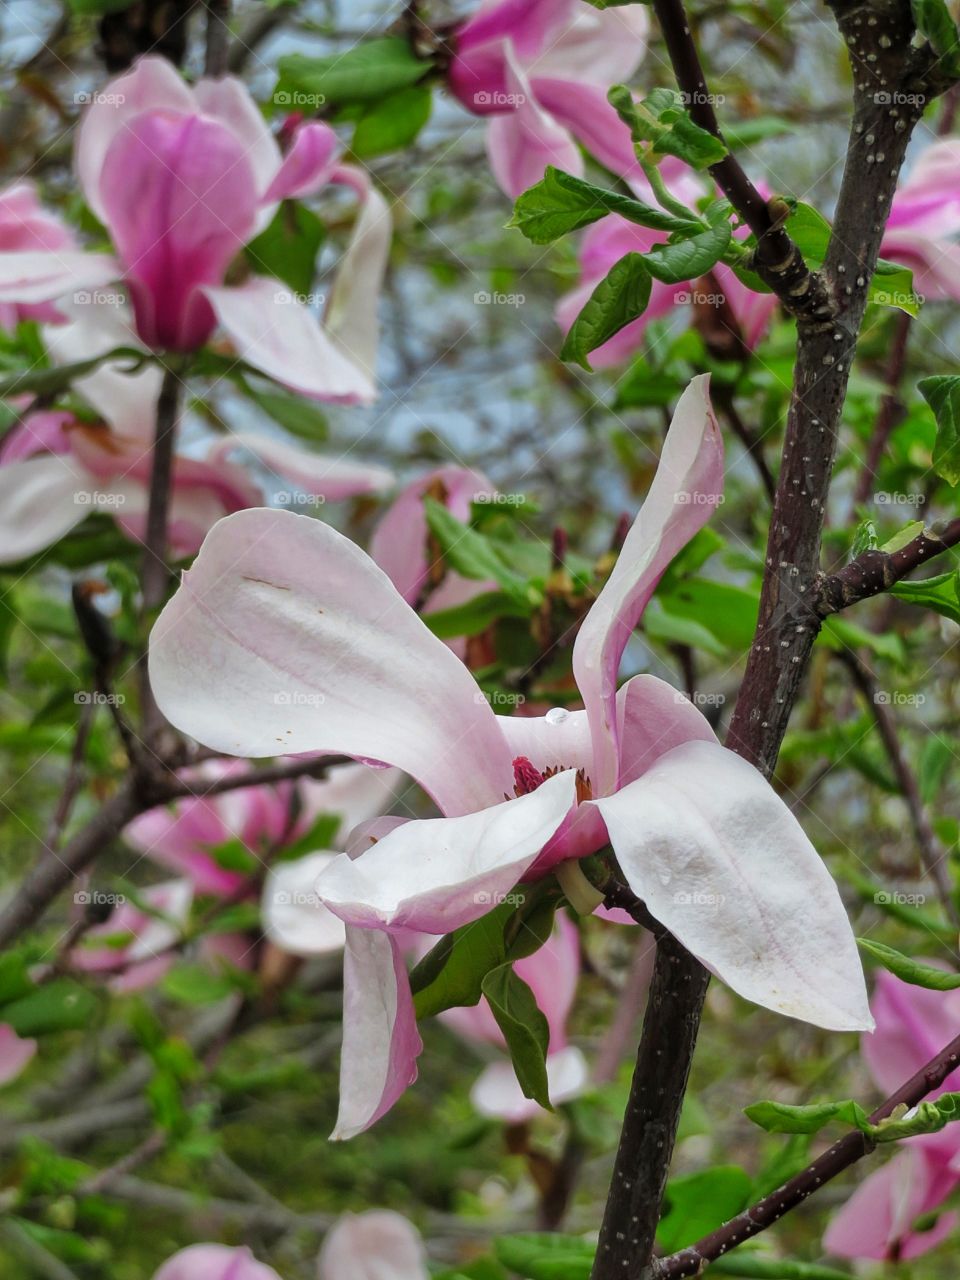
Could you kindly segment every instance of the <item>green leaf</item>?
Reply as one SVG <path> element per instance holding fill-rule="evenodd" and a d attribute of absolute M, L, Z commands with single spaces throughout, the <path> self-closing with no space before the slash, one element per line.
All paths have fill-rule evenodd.
<path fill-rule="evenodd" d="M 485 592 L 460 605 L 422 615 L 422 620 L 436 636 L 442 639 L 477 635 L 485 631 L 499 619 L 505 617 L 529 617 L 534 606 L 529 602 L 521 603 L 503 592 Z"/>
<path fill-rule="evenodd" d="M 546 1064 L 549 1041 L 549 1026 L 532 990 L 515 972 L 510 962 L 487 973 L 481 983 L 482 992 L 506 1041 L 516 1075 L 525 1097 L 532 1099 L 544 1108 L 551 1109 Z"/>
<path fill-rule="evenodd" d="M 665 1210 L 657 1230 L 657 1242 L 665 1253 L 677 1251 L 696 1241 L 740 1212 L 748 1202 L 752 1184 L 749 1174 L 737 1165 L 713 1167 L 700 1172 L 672 1179 L 668 1184 L 665 1195 Z"/>
<path fill-rule="evenodd" d="M 838 1121 L 867 1132 L 867 1112 L 858 1103 L 849 1099 L 843 1101 L 797 1106 L 767 1100 L 756 1103 L 744 1108 L 744 1112 L 752 1122 L 771 1133 L 810 1134 L 817 1132 L 831 1122 Z"/>
<path fill-rule="evenodd" d="M 77 16 L 87 16 L 100 17 L 106 14 L 120 12 L 132 7 L 134 0 L 67 0 L 70 11 Z"/>
<path fill-rule="evenodd" d="M 940 1132 L 947 1124 L 960 1120 L 960 1092 L 944 1093 L 935 1100 L 922 1102 L 912 1110 L 902 1105 L 896 1109 L 892 1115 L 874 1125 L 869 1126 L 869 1134 L 876 1141 L 881 1143 Z"/>
<path fill-rule="evenodd" d="M 911 8 L 918 31 L 927 38 L 943 65 L 941 70 L 949 77 L 956 76 L 960 70 L 960 35 L 956 24 L 944 0 L 911 0 Z"/>
<path fill-rule="evenodd" d="M 3 1019 L 18 1035 L 30 1037 L 56 1031 L 82 1029 L 90 1026 L 98 1001 L 89 989 L 70 979 L 60 978 L 52 980 L 28 994 L 3 1006 Z"/>
<path fill-rule="evenodd" d="M 835 615 L 826 619 L 818 637 L 818 642 L 836 651 L 841 651 L 847 648 L 866 647 L 875 655 L 886 659 L 902 669 L 905 664 L 905 652 L 903 642 L 900 636 L 894 633 L 882 634 L 868 631 L 844 618 Z"/>
<path fill-rule="evenodd" d="M 295 840 L 285 845 L 277 856 L 279 860 L 291 860 L 318 851 L 333 850 L 334 842 L 342 824 L 342 815 L 335 812 L 325 812 L 318 815 L 307 831 Z"/>
<path fill-rule="evenodd" d="M 858 945 L 888 970 L 904 982 L 930 990 L 948 991 L 960 988 L 960 974 L 947 971 L 927 965 L 906 956 L 885 944 L 862 938 L 857 938 Z"/>
<path fill-rule="evenodd" d="M 382 98 L 365 111 L 356 124 L 351 146 L 352 151 L 357 157 L 366 158 L 401 149 L 412 144 L 429 119 L 432 103 L 432 94 L 429 88 L 416 84 L 398 90 Z"/>
<path fill-rule="evenodd" d="M 293 293 L 305 297 L 309 296 L 315 279 L 317 254 L 326 236 L 326 229 L 320 218 L 302 203 L 289 200 L 282 203 L 268 226 L 246 246 L 244 252 L 246 259 L 258 274 L 271 276 L 285 283 Z"/>
<path fill-rule="evenodd" d="M 510 1271 L 529 1280 L 589 1280 L 595 1253 L 595 1243 L 576 1237 L 549 1233 L 531 1233 L 497 1238 L 494 1243 L 495 1255 Z"/>
<path fill-rule="evenodd" d="M 960 375 L 939 375 L 922 379 L 916 386 L 933 410 L 937 423 L 937 436 L 933 454 L 933 466 L 937 473 L 952 485 L 960 484 Z"/>
<path fill-rule="evenodd" d="M 234 837 L 216 846 L 207 846 L 207 851 L 212 859 L 217 865 L 225 870 L 239 872 L 246 875 L 253 875 L 262 864 L 259 860 L 240 837 Z"/>
<path fill-rule="evenodd" d="M 661 600 L 654 598 L 643 614 L 643 631 L 652 639 L 668 644 L 688 646 L 724 659 L 728 651 L 726 646 L 720 642 L 707 625 L 691 617 L 678 616 L 669 612 Z"/>
<path fill-rule="evenodd" d="M 417 1019 L 432 1016 L 448 1008 L 475 1005 L 482 995 L 482 982 L 486 974 L 510 961 L 515 961 L 538 950 L 551 932 L 556 906 L 556 897 L 548 897 L 534 891 L 518 889 L 481 918 L 443 937 L 411 972 L 410 979 Z"/>
<path fill-rule="evenodd" d="M 32 989 L 32 983 L 27 970 L 27 958 L 24 953 L 17 951 L 9 951 L 0 955 L 0 1005 L 4 1005 L 25 995 Z"/>
<path fill-rule="evenodd" d="M 123 373 L 134 373 L 151 359 L 142 349 L 121 346 L 90 359 L 53 367 L 37 367 L 13 374 L 0 380 L 0 397 L 4 398 L 27 393 L 54 397 L 67 390 L 72 382 L 88 374 L 104 364 L 128 361 L 117 371 Z"/>
<path fill-rule="evenodd" d="M 850 1274 L 823 1265 L 805 1262 L 762 1257 L 738 1249 L 711 1262 L 710 1270 L 716 1274 L 738 1277 L 748 1280 L 850 1280 Z"/>
<path fill-rule="evenodd" d="M 329 434 L 327 418 L 316 403 L 303 397 L 291 395 L 281 391 L 265 390 L 252 386 L 243 379 L 242 387 L 250 399 L 271 418 L 294 436 L 312 441 L 325 441 Z"/>
<path fill-rule="evenodd" d="M 199 1005 L 217 1002 L 237 991 L 236 971 L 229 973 L 222 969 L 219 973 L 195 964 L 181 964 L 167 972 L 160 985 L 165 995 L 178 1002 L 190 1005 Z"/>
<path fill-rule="evenodd" d="M 560 352 L 560 359 L 567 361 L 574 361 L 590 372 L 591 368 L 586 356 L 643 313 L 649 301 L 652 281 L 643 256 L 637 253 L 628 253 L 616 263 L 596 287 L 569 330 Z"/>
<path fill-rule="evenodd" d="M 493 540 L 459 521 L 443 504 L 428 496 L 424 498 L 424 507 L 429 530 L 439 544 L 448 565 L 463 576 L 475 580 L 494 579 L 510 598 L 523 605 L 537 603 L 537 592 L 510 568 L 499 548 Z"/>
<path fill-rule="evenodd" d="M 850 558 L 855 559 L 866 551 L 876 549 L 879 545 L 879 538 L 875 524 L 872 520 L 868 519 L 860 523 L 855 531 L 850 551 Z"/>
<path fill-rule="evenodd" d="M 605 189 L 548 165 L 543 179 L 521 195 L 515 203 L 514 214 L 508 226 L 518 228 L 532 243 L 541 245 L 551 243 L 562 236 L 588 225 L 611 213 L 616 213 L 636 224 L 667 231 L 688 231 L 698 229 L 701 224 L 693 213 L 687 223 L 670 214 L 631 197 Z"/>
<path fill-rule="evenodd" d="M 889 589 L 889 593 L 900 599 L 918 606 L 932 609 L 955 622 L 960 623 L 960 572 L 954 570 L 941 575 L 918 581 L 901 581 Z"/>
<path fill-rule="evenodd" d="M 360 102 L 373 102 L 418 83 L 431 69 L 432 63 L 416 57 L 407 38 L 386 36 L 364 42 L 345 52 L 317 58 L 297 52 L 279 59 L 279 80 L 273 98 L 275 104 L 283 109 L 313 108 Z"/>
<path fill-rule="evenodd" d="M 721 139 L 694 123 L 683 102 L 681 94 L 675 90 L 659 88 L 640 101 L 635 102 L 629 89 L 623 85 L 615 85 L 608 91 L 608 99 L 630 130 L 635 144 L 651 143 L 655 154 L 677 156 L 696 169 L 705 169 L 722 160 L 727 153 L 727 147 Z"/>
<path fill-rule="evenodd" d="M 729 222 L 723 221 L 698 234 L 664 245 L 653 246 L 644 257 L 645 265 L 652 276 L 664 283 L 677 283 L 698 278 L 710 270 L 722 257 L 732 239 L 732 234 Z"/>

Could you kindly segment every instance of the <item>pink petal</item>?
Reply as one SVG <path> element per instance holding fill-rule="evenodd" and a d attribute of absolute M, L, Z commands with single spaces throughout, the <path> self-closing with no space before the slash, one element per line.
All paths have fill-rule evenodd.
<path fill-rule="evenodd" d="M 862 1040 L 862 1054 L 878 1086 L 886 1093 L 891 1093 L 920 1069 L 960 1032 L 960 994 L 931 991 L 905 983 L 886 971 L 879 971 L 871 1006 L 876 1022 L 876 1031 Z M 960 1089 L 960 1070 L 952 1073 L 939 1092 Z"/>
<path fill-rule="evenodd" d="M 301 198 L 319 189 L 331 179 L 339 148 L 338 140 L 334 131 L 324 123 L 316 121 L 305 123 L 298 128 L 294 136 L 293 144 L 272 181 L 265 195 L 267 201 Z"/>
<path fill-rule="evenodd" d="M 59 250 L 76 248 L 76 241 L 72 229 L 54 214 L 44 209 L 33 182 L 21 180 L 0 191 L 0 252 L 35 250 Z"/>
<path fill-rule="evenodd" d="M 602 794 L 617 783 L 618 728 L 616 720 L 616 682 L 620 660 L 633 629 L 670 561 L 707 521 L 723 495 L 723 441 L 708 398 L 709 374 L 695 377 L 678 402 L 664 445 L 654 480 L 606 584 L 585 619 L 574 646 L 573 667 L 580 693 L 589 717 L 595 757 L 592 779 L 595 794 Z"/>
<path fill-rule="evenodd" d="M 958 1178 L 944 1173 L 928 1160 L 922 1149 L 912 1146 L 900 1149 L 894 1157 L 866 1178 L 831 1222 L 824 1237 L 824 1247 L 828 1252 L 841 1257 L 883 1260 L 909 1260 L 932 1250 L 951 1234 L 957 1222 L 957 1213 L 942 1214 L 934 1227 L 922 1232 L 912 1231 L 912 1224 L 916 1219 L 934 1212 L 957 1185 Z"/>
<path fill-rule="evenodd" d="M 91 104 L 85 110 L 76 135 L 74 159 L 75 172 L 87 203 L 101 222 L 108 223 L 106 208 L 110 192 L 104 187 L 102 170 L 107 153 L 114 140 L 140 115 L 145 112 L 190 113 L 194 105 L 191 92 L 171 63 L 163 57 L 149 56 L 138 60 L 130 71 L 112 80 L 94 96 Z"/>
<path fill-rule="evenodd" d="M 378 340 L 378 301 L 387 263 L 392 234 L 392 223 L 389 207 L 364 171 L 354 166 L 342 165 L 333 170 L 332 181 L 351 186 L 361 201 L 361 207 L 346 250 L 335 277 L 325 316 L 326 328 L 339 350 L 375 383 Z"/>
<path fill-rule="evenodd" d="M 98 490 L 95 479 L 67 455 L 41 455 L 0 467 L 0 563 L 14 563 L 51 546 L 95 509 L 90 496 Z"/>
<path fill-rule="evenodd" d="M 504 192 L 513 199 L 541 180 L 548 165 L 579 176 L 583 171 L 582 157 L 570 133 L 538 104 L 534 92 L 523 71 L 508 48 L 507 53 L 507 76 L 508 92 L 518 103 L 510 114 L 494 117 L 489 123 L 487 135 L 487 152 L 494 177 Z"/>
<path fill-rule="evenodd" d="M 382 1210 L 373 1210 L 356 1215 L 346 1214 L 338 1220 L 326 1235 L 318 1259 L 318 1280 L 428 1280 L 426 1252 L 419 1234 L 410 1222 L 399 1214 Z"/>
<path fill-rule="evenodd" d="M 388 579 L 358 547 L 321 521 L 263 508 L 239 513 L 215 525 L 180 589 L 158 620 L 151 638 L 150 678 L 160 707 L 176 726 L 224 754 L 255 756 L 310 752 L 335 752 L 394 764 L 418 779 L 446 813 L 463 813 L 497 802 L 513 785 L 511 758 L 496 719 L 468 671 L 407 606 Z"/>
<path fill-rule="evenodd" d="M 194 105 L 193 110 L 199 109 L 205 117 L 214 120 L 231 132 L 250 165 L 254 175 L 259 202 L 264 204 L 275 199 L 268 192 L 283 166 L 283 159 L 278 143 L 267 124 L 261 111 L 243 82 L 231 75 L 215 79 L 204 78 L 198 81 L 193 91 Z M 273 209 L 264 210 L 258 226 L 269 220 Z"/>
<path fill-rule="evenodd" d="M 524 63 L 535 77 L 555 76 L 579 87 L 585 85 L 599 86 L 605 92 L 610 85 L 629 80 L 645 55 L 650 24 L 646 9 L 641 5 L 597 10 L 576 4 L 562 29 L 552 33 L 541 52 Z"/>
<path fill-rule="evenodd" d="M 4 1085 L 15 1079 L 35 1055 L 38 1042 L 34 1039 L 21 1038 L 8 1024 L 0 1023 L 0 1085 Z"/>
<path fill-rule="evenodd" d="M 214 316 L 201 288 L 221 284 L 229 263 L 255 229 L 258 205 L 257 181 L 239 139 L 219 122 L 198 116 L 151 113 L 135 118 L 112 142 L 104 158 L 101 178 L 107 224 L 124 266 L 135 309 L 139 335 L 148 346 L 190 351 L 206 342 L 214 326 Z"/>
<path fill-rule="evenodd" d="M 922 234 L 933 239 L 956 234 L 960 229 L 960 140 L 945 137 L 927 146 L 909 170 L 906 181 L 896 191 L 887 230 L 907 230 Z"/>
<path fill-rule="evenodd" d="M 739 994 L 770 1009 L 834 1030 L 872 1029 L 862 969 L 854 937 L 835 883 L 796 819 L 760 773 L 736 754 L 710 742 L 692 741 L 669 752 L 628 787 L 596 801 L 626 880 L 652 913 L 689 950 Z"/>
<path fill-rule="evenodd" d="M 395 769 L 373 768 L 360 764 L 347 764 L 332 769 L 322 780 L 302 779 L 298 789 L 302 825 L 306 831 L 321 814 L 334 814 L 341 817 L 334 848 L 344 849 L 351 831 L 360 824 L 375 818 L 391 805 L 403 779 L 402 772 Z"/>
<path fill-rule="evenodd" d="M 621 689 L 618 696 L 618 716 L 620 751 L 619 783 L 622 787 L 640 777 L 663 755 L 686 742 L 699 741 L 717 744 L 717 737 L 704 716 L 684 695 L 665 682 L 651 675 L 639 675 L 628 681 Z"/>
<path fill-rule="evenodd" d="M 226 437 L 214 446 L 209 456 L 211 460 L 217 460 L 238 449 L 251 453 L 271 470 L 279 480 L 294 484 L 304 495 L 321 497 L 329 501 L 340 501 L 357 496 L 379 493 L 389 488 L 393 482 L 393 474 L 383 467 L 352 460 L 348 456 L 336 458 L 322 456 L 278 438 L 241 431 Z M 294 503 L 296 495 L 288 493 L 284 500 L 289 504 Z"/>
<path fill-rule="evenodd" d="M 543 111 L 568 130 L 594 158 L 617 175 L 624 176 L 641 172 L 630 133 L 608 101 L 606 94 L 607 80 L 600 84 L 586 84 L 570 78 L 550 78 L 539 69 L 530 69 L 530 87 Z"/>
<path fill-rule="evenodd" d="M 481 115 L 504 112 L 512 106 L 504 100 L 508 94 L 507 46 L 512 45 L 516 57 L 523 63 L 530 61 L 547 45 L 551 44 L 570 22 L 579 6 L 575 0 L 502 0 L 498 3 L 482 5 L 470 20 L 460 26 L 454 40 L 454 58 L 448 74 L 448 82 L 452 92 L 468 110 Z"/>
<path fill-rule="evenodd" d="M 941 239 L 934 238 L 908 229 L 893 229 L 886 232 L 882 245 L 882 253 L 886 258 L 910 268 L 913 273 L 913 290 L 923 298 L 931 301 L 960 300 L 960 245 Z"/>
<path fill-rule="evenodd" d="M 273 1268 L 257 1261 L 247 1247 L 235 1248 L 217 1244 L 196 1244 L 181 1250 L 166 1261 L 153 1276 L 153 1280 L 282 1280 Z"/>
<path fill-rule="evenodd" d="M 544 1113 L 538 1104 L 524 1095 L 510 1061 L 490 1063 L 483 1071 L 471 1090 L 470 1099 L 479 1114 L 511 1124 L 520 1124 Z M 550 1054 L 546 1061 L 549 1097 L 552 1104 L 557 1105 L 580 1095 L 589 1084 L 589 1068 L 581 1050 L 574 1046 L 568 1046 L 554 1054 Z"/>
<path fill-rule="evenodd" d="M 276 280 L 254 276 L 240 287 L 205 288 L 204 292 L 239 357 L 278 382 L 300 393 L 319 400 L 365 403 L 375 399 L 375 390 L 367 374 L 344 355 L 321 326 L 316 317 Z"/>
<path fill-rule="evenodd" d="M 339 1112 L 332 1139 L 345 1140 L 365 1130 L 386 1113 L 417 1076 L 416 1062 L 423 1045 L 418 1033 L 409 982 L 397 939 L 376 930 L 347 928 L 344 961 L 344 1003 Z"/>
<path fill-rule="evenodd" d="M 458 519 L 465 522 L 469 518 L 471 502 L 479 496 L 484 497 L 493 493 L 488 480 L 478 472 L 448 464 L 418 477 L 402 491 L 378 522 L 370 539 L 370 555 L 389 577 L 405 600 L 414 605 L 419 598 L 428 576 L 427 545 L 428 530 L 424 506 L 424 496 L 441 490 L 446 494 L 445 505 Z"/>
<path fill-rule="evenodd" d="M 714 266 L 712 272 L 738 323 L 747 348 L 753 351 L 765 335 L 777 310 L 778 304 L 775 294 L 757 292 L 742 284 L 732 269 L 721 263 Z"/>
<path fill-rule="evenodd" d="M 215 799 L 191 797 L 178 802 L 174 807 L 158 807 L 138 816 L 124 829 L 124 839 L 156 863 L 187 877 L 199 893 L 228 896 L 238 889 L 245 879 L 241 873 L 224 869 L 215 861 L 209 850 L 225 843 L 233 834 L 221 818 Z"/>
<path fill-rule="evenodd" d="M 264 931 L 274 945 L 291 954 L 305 957 L 338 952 L 344 947 L 345 927 L 342 921 L 321 904 L 315 887 L 319 876 L 338 856 L 332 852 L 316 852 L 295 860 L 282 862 L 270 868 L 262 893 L 262 915 Z"/>
<path fill-rule="evenodd" d="M 109 255 L 87 253 L 65 249 L 49 251 L 0 252 L 0 303 L 21 304 L 44 303 L 105 285 L 119 278 L 121 271 L 119 263 Z"/>
<path fill-rule="evenodd" d="M 0 443 L 0 466 L 25 460 L 39 453 L 50 453 L 63 454 L 69 452 L 69 438 L 66 428 L 74 422 L 72 413 L 65 411 L 41 411 L 30 414 L 13 425 Z"/>
<path fill-rule="evenodd" d="M 482 916 L 517 884 L 544 846 L 563 824 L 575 802 L 575 775 L 571 771 L 552 777 L 531 793 L 461 817 L 414 820 L 397 827 L 356 860 L 342 854 L 319 878 L 316 886 L 322 902 L 348 924 L 372 929 L 404 927 L 430 933 L 445 933 Z"/>

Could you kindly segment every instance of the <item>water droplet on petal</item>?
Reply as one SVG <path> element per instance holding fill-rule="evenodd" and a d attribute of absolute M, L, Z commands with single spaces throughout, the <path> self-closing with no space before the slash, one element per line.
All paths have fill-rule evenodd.
<path fill-rule="evenodd" d="M 568 718 L 570 713 L 567 709 L 560 707 L 550 708 L 545 715 L 545 721 L 550 724 L 555 725 L 561 724 Z"/>

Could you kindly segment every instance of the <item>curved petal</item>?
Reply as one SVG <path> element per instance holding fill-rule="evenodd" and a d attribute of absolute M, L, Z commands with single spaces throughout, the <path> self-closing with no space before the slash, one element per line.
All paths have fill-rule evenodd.
<path fill-rule="evenodd" d="M 82 296 L 85 291 L 104 285 L 119 278 L 122 270 L 118 261 L 109 255 L 67 250 L 49 251 L 0 252 L 0 303 L 29 304 L 55 300 L 71 293 Z"/>
<path fill-rule="evenodd" d="M 579 82 L 572 78 L 550 78 L 538 69 L 530 71 L 532 91 L 543 110 L 573 135 L 595 159 L 620 177 L 641 173 L 630 133 L 608 101 L 606 96 L 608 80 L 596 85 Z"/>
<path fill-rule="evenodd" d="M 531 75 L 563 78 L 578 87 L 585 84 L 599 87 L 604 91 L 612 84 L 629 80 L 645 55 L 650 24 L 646 8 L 642 5 L 596 10 L 577 4 L 562 30 L 544 44 L 543 51 L 527 62 Z"/>
<path fill-rule="evenodd" d="M 0 1085 L 4 1085 L 16 1078 L 35 1055 L 37 1048 L 36 1039 L 22 1038 L 7 1024 L 0 1023 Z"/>
<path fill-rule="evenodd" d="M 397 939 L 377 930 L 347 928 L 344 959 L 344 1003 L 339 1112 L 332 1138 L 336 1141 L 352 1137 L 374 1124 L 417 1078 L 417 1059 L 423 1047 L 417 1028 L 409 982 Z"/>
<path fill-rule="evenodd" d="M 68 431 L 75 421 L 72 412 L 59 410 L 50 410 L 30 413 L 13 424 L 0 442 L 0 466 L 7 466 L 42 453 L 64 454 L 70 451 Z"/>
<path fill-rule="evenodd" d="M 361 207 L 345 252 L 336 274 L 325 314 L 325 322 L 328 333 L 349 360 L 359 366 L 371 381 L 375 382 L 379 330 L 378 313 L 379 296 L 387 264 L 392 235 L 392 221 L 389 206 L 364 171 L 350 165 L 341 165 L 333 173 L 331 180 L 350 186 L 361 200 Z"/>
<path fill-rule="evenodd" d="M 296 131 L 291 147 L 265 193 L 265 201 L 301 198 L 317 190 L 330 181 L 339 149 L 338 137 L 330 126 L 320 121 L 303 123 Z"/>
<path fill-rule="evenodd" d="M 488 480 L 479 473 L 463 467 L 445 465 L 418 477 L 401 492 L 375 526 L 369 544 L 370 556 L 387 574 L 405 600 L 412 605 L 416 603 L 426 582 L 429 570 L 427 552 L 428 529 L 423 501 L 425 496 L 438 497 L 461 522 L 468 519 L 472 500 L 493 493 Z"/>
<path fill-rule="evenodd" d="M 280 148 L 257 105 L 243 81 L 230 75 L 214 79 L 204 78 L 198 81 L 193 91 L 194 102 L 204 115 L 217 121 L 233 133 L 253 171 L 260 200 L 265 201 L 275 198 L 267 194 L 283 163 Z"/>
<path fill-rule="evenodd" d="M 548 164 L 578 176 L 584 171 L 582 157 L 570 133 L 539 104 L 524 72 L 508 48 L 507 55 L 507 75 L 508 93 L 516 104 L 511 113 L 494 117 L 488 125 L 487 151 L 494 178 L 503 191 L 513 199 L 542 179 Z"/>
<path fill-rule="evenodd" d="M 333 751 L 396 765 L 420 781 L 446 813 L 468 812 L 496 802 L 513 787 L 511 759 L 496 718 L 469 672 L 403 601 L 387 578 L 357 546 L 320 520 L 261 508 L 238 513 L 216 524 L 179 590 L 160 616 L 151 636 L 150 677 L 158 704 L 174 725 L 224 754 L 256 756 Z"/>
<path fill-rule="evenodd" d="M 918 1071 L 960 1033 L 960 992 L 936 992 L 905 983 L 887 971 L 879 971 L 871 1005 L 876 1022 L 876 1031 L 862 1041 L 861 1052 L 878 1087 L 890 1094 Z M 960 1089 L 960 1068 L 948 1077 L 941 1089 L 929 1095 L 935 1098 L 939 1092 Z"/>
<path fill-rule="evenodd" d="M 171 807 L 157 807 L 137 816 L 124 830 L 124 840 L 156 863 L 187 877 L 199 892 L 221 896 L 233 894 L 243 883 L 244 877 L 240 872 L 227 870 L 217 863 L 208 850 L 228 841 L 232 833 L 224 821 L 214 798 L 188 797 Z"/>
<path fill-rule="evenodd" d="M 359 461 L 353 461 L 347 456 L 336 457 L 323 456 L 280 439 L 260 434 L 241 432 L 233 433 L 215 444 L 208 456 L 211 460 L 222 458 L 238 448 L 253 454 L 279 478 L 297 484 L 304 495 L 321 497 L 329 501 L 341 501 L 352 497 L 383 492 L 393 484 L 393 474 L 385 468 Z M 287 495 L 286 502 L 292 502 L 295 495 Z"/>
<path fill-rule="evenodd" d="M 960 300 L 960 245 L 946 240 L 934 238 L 906 228 L 888 230 L 884 237 L 882 248 L 884 256 L 911 269 L 913 273 L 913 288 L 920 296 L 931 301 Z"/>
<path fill-rule="evenodd" d="M 0 563 L 12 563 L 34 554 L 53 544 L 97 508 L 93 505 L 98 488 L 96 480 L 66 454 L 36 456 L 0 468 Z"/>
<path fill-rule="evenodd" d="M 501 0 L 490 4 L 482 4 L 470 19 L 459 26 L 453 42 L 453 60 L 447 76 L 450 89 L 467 109 L 478 115 L 497 114 L 509 109 L 506 58 L 508 45 L 512 46 L 521 62 L 532 61 L 547 46 L 551 45 L 571 22 L 575 10 L 581 8 L 576 0 Z"/>
<path fill-rule="evenodd" d="M 616 682 L 620 659 L 633 629 L 670 561 L 706 522 L 723 495 L 723 444 L 709 399 L 709 374 L 694 377 L 678 402 L 652 484 L 609 577 L 581 627 L 574 646 L 573 669 L 590 722 L 595 762 L 592 774 L 595 795 L 605 793 L 617 784 L 618 730 L 616 719 Z"/>
<path fill-rule="evenodd" d="M 306 957 L 339 952 L 345 944 L 345 924 L 321 904 L 315 886 L 320 875 L 338 855 L 333 852 L 321 851 L 273 866 L 268 873 L 261 900 L 264 931 L 271 942 L 290 954 Z"/>
<path fill-rule="evenodd" d="M 403 779 L 401 770 L 386 768 L 374 768 L 361 764 L 346 764 L 331 769 L 324 778 L 318 780 L 307 778 L 300 780 L 298 790 L 302 823 L 305 829 L 322 814 L 336 814 L 340 819 L 333 848 L 345 849 L 348 836 L 358 825 L 375 819 L 391 805 Z"/>
<path fill-rule="evenodd" d="M 422 1240 L 413 1225 L 400 1214 L 383 1210 L 374 1210 L 358 1214 L 346 1214 L 338 1220 L 326 1235 L 318 1257 L 318 1280 L 428 1280 L 427 1258 Z"/>
<path fill-rule="evenodd" d="M 181 1250 L 166 1261 L 153 1276 L 153 1280 L 282 1280 L 273 1268 L 258 1262 L 247 1247 L 234 1248 L 218 1244 L 196 1244 Z"/>
<path fill-rule="evenodd" d="M 213 308 L 217 319 L 233 344 L 238 356 L 279 383 L 313 399 L 365 404 L 375 398 L 375 389 L 368 375 L 341 353 L 314 315 L 275 280 L 254 276 L 240 287 L 206 287 L 203 292 Z"/>
<path fill-rule="evenodd" d="M 533 792 L 461 817 L 414 820 L 397 827 L 354 861 L 342 854 L 319 878 L 316 888 L 322 902 L 348 924 L 368 928 L 408 928 L 430 933 L 445 933 L 482 916 L 505 897 L 535 861 L 542 847 L 561 828 L 575 802 L 575 775 L 570 771 L 551 777 Z"/>
<path fill-rule="evenodd" d="M 136 117 L 145 112 L 190 113 L 194 108 L 194 100 L 190 90 L 169 60 L 158 55 L 139 58 L 129 72 L 114 79 L 101 91 L 94 95 L 77 129 L 74 157 L 74 169 L 87 203 L 101 222 L 107 223 L 105 200 L 106 194 L 101 184 L 103 163 L 111 143 Z"/>
<path fill-rule="evenodd" d="M 921 1149 L 913 1146 L 901 1149 L 895 1156 L 858 1186 L 851 1197 L 829 1224 L 823 1243 L 827 1252 L 842 1257 L 891 1261 L 912 1259 L 932 1250 L 953 1232 L 958 1216 L 954 1211 L 941 1215 L 935 1224 L 922 1231 L 912 1228 L 915 1221 L 934 1212 L 957 1184 L 958 1179 L 933 1166 Z"/>
<path fill-rule="evenodd" d="M 524 1095 L 510 1062 L 502 1061 L 489 1064 L 480 1075 L 471 1090 L 470 1097 L 472 1104 L 481 1115 L 511 1124 L 517 1124 L 534 1118 L 543 1112 L 538 1104 Z M 589 1068 L 581 1050 L 574 1046 L 569 1046 L 547 1057 L 548 1096 L 554 1105 L 568 1101 L 582 1093 L 589 1083 Z"/>
<path fill-rule="evenodd" d="M 618 717 L 620 750 L 619 769 L 619 783 L 622 787 L 640 777 L 663 755 L 686 742 L 701 741 L 719 745 L 717 737 L 707 720 L 686 696 L 667 683 L 651 675 L 644 674 L 631 678 L 620 690 L 618 696 Z"/>
<path fill-rule="evenodd" d="M 794 816 L 760 773 L 730 750 L 706 742 L 690 742 L 666 754 L 640 778 L 612 796 L 596 801 L 626 879 L 654 916 L 711 970 L 742 996 L 775 1011 L 835 1030 L 871 1029 L 872 1025 L 857 946 L 835 883 Z"/>

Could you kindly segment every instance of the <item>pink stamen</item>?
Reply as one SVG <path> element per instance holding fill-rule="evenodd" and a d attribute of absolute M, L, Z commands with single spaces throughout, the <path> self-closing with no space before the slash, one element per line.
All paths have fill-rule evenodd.
<path fill-rule="evenodd" d="M 515 791 L 518 796 L 532 793 L 544 783 L 545 777 L 531 762 L 526 756 L 518 756 L 513 761 L 513 766 L 515 781 Z"/>

